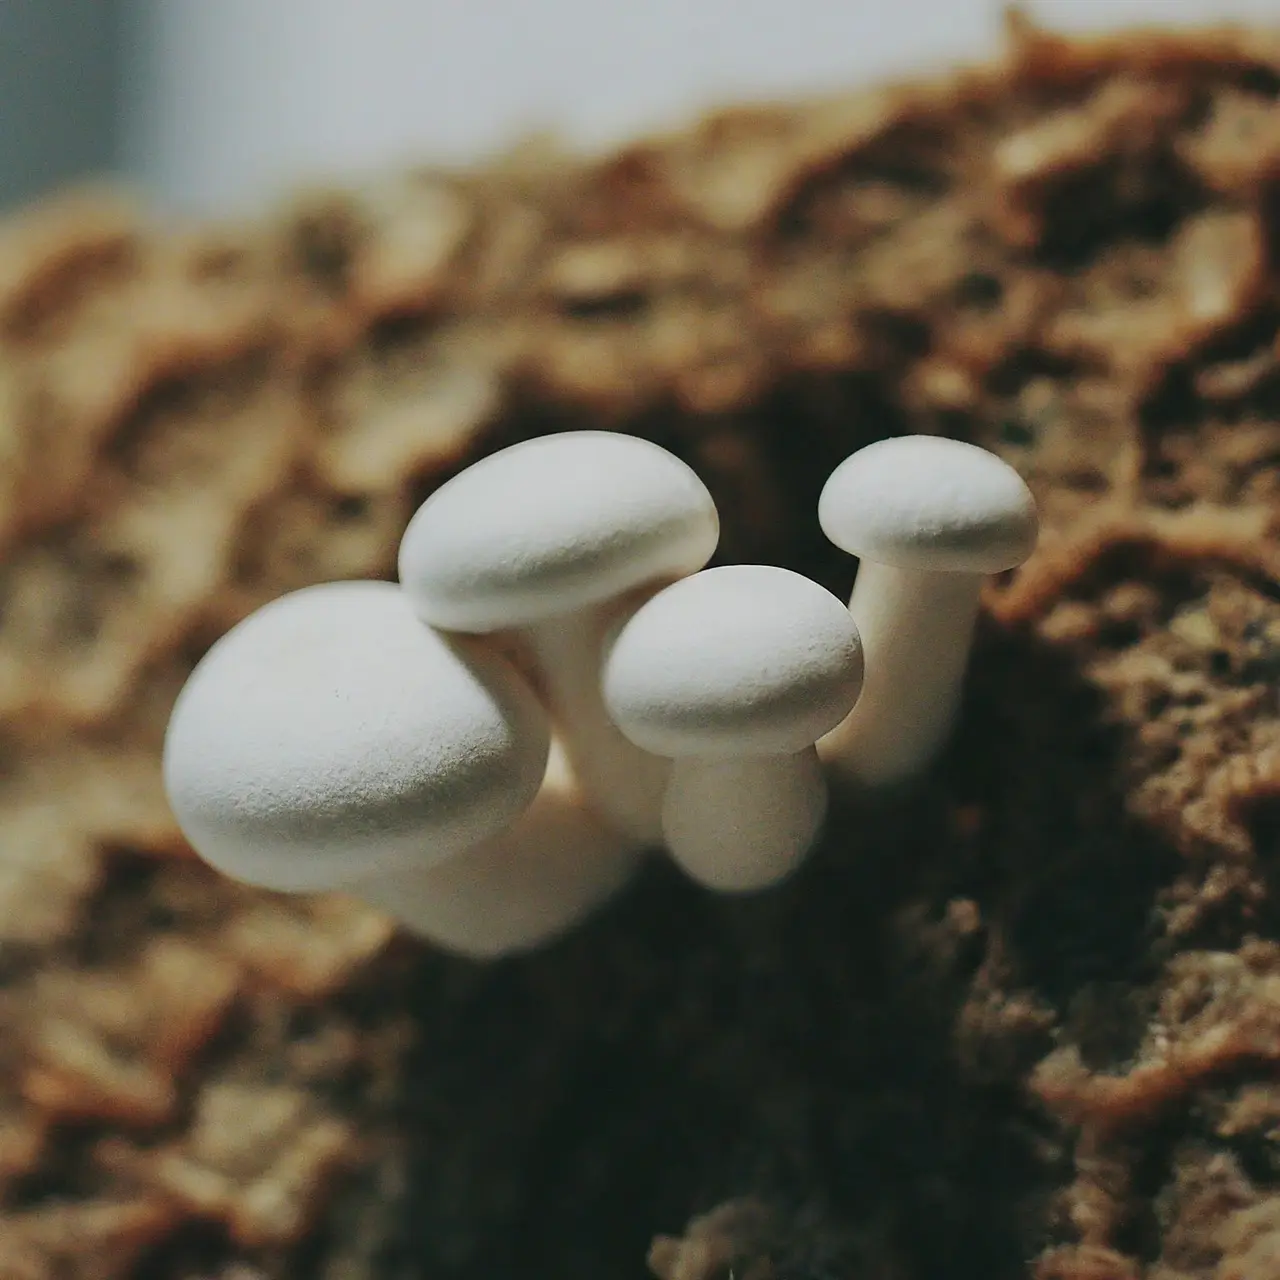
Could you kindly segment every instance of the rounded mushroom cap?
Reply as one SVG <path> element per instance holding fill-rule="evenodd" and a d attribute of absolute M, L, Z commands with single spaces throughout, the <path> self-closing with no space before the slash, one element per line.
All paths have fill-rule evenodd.
<path fill-rule="evenodd" d="M 499 657 L 464 650 L 420 623 L 397 586 L 379 582 L 344 582 L 298 590 L 263 607 L 222 637 L 198 664 L 179 696 L 168 726 L 164 754 L 164 781 L 178 822 L 199 855 L 226 874 L 252 884 L 285 891 L 337 888 L 394 866 L 425 865 L 478 842 L 508 825 L 531 803 L 541 782 L 548 751 L 548 725 L 535 696 Z"/>
<path fill-rule="evenodd" d="M 426 500 L 410 522 L 400 548 L 400 580 L 422 619 L 444 629 L 478 633 L 529 625 L 600 602 L 651 581 L 682 576 L 700 569 L 715 551 L 720 525 L 712 498 L 698 476 L 678 458 L 651 442 L 611 432 L 579 431 L 528 440 L 485 458 L 445 484 Z"/>
<path fill-rule="evenodd" d="M 812 745 L 851 711 L 861 689 L 863 662 L 860 638 L 846 606 L 822 586 L 792 571 L 769 566 L 739 565 L 706 570 L 664 589 L 639 609 L 615 638 L 606 660 L 603 683 L 606 706 L 623 733 L 639 747 L 662 756 L 746 756 L 796 753 Z"/>
<path fill-rule="evenodd" d="M 976 446 L 945 438 L 916 435 L 886 439 L 863 448 L 842 462 L 828 479 L 819 502 L 819 521 L 828 538 L 843 550 L 875 562 L 906 569 L 992 574 L 1017 566 L 1031 554 L 1039 529 L 1034 497 L 1018 473 L 996 455 Z"/>

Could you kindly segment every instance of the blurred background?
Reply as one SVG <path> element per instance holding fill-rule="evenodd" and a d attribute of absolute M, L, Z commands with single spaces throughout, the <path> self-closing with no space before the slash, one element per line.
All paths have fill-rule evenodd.
<path fill-rule="evenodd" d="M 996 0 L 603 0 L 0 0 L 0 208 L 8 208 L 80 177 L 120 173 L 143 186 L 160 206 L 206 215 L 247 211 L 296 183 L 359 176 L 410 162 L 477 159 L 532 133 L 550 130 L 580 146 L 593 147 L 673 122 L 715 102 L 826 90 L 980 56 L 996 41 L 1002 5 Z M 1061 29 L 1084 30 L 1149 22 L 1276 21 L 1278 0 L 1035 0 L 1024 7 L 1036 18 Z"/>

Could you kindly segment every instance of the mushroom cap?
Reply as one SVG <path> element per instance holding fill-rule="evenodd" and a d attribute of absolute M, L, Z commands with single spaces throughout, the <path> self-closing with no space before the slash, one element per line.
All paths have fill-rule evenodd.
<path fill-rule="evenodd" d="M 857 451 L 835 469 L 821 493 L 818 515 L 826 536 L 844 551 L 886 565 L 913 570 L 990 574 L 1016 567 L 1032 553 L 1039 528 L 1035 500 L 1019 474 L 1001 459 L 980 447 L 947 438 L 915 435 L 885 439 Z"/>
<path fill-rule="evenodd" d="M 530 625 L 596 604 L 651 581 L 683 576 L 702 567 L 715 550 L 720 525 L 712 498 L 691 467 L 652 442 L 612 432 L 578 431 L 541 437 L 515 445 L 483 459 L 448 482 L 426 500 L 410 521 L 400 548 L 399 576 L 421 619 L 444 629 L 479 633 Z"/>
<path fill-rule="evenodd" d="M 668 757 L 781 755 L 802 751 L 845 718 L 856 702 L 862 683 L 863 662 L 860 638 L 846 606 L 822 586 L 792 571 L 771 566 L 739 565 L 704 570 L 661 591 L 636 612 L 612 642 L 604 668 L 603 687 L 607 709 L 625 735 L 643 749 Z"/>
<path fill-rule="evenodd" d="M 473 652 L 423 626 L 396 585 L 380 582 L 343 582 L 303 589 L 278 599 L 243 620 L 209 650 L 184 686 L 170 719 L 164 750 L 164 781 L 179 824 L 200 856 L 227 875 L 263 887 L 288 891 L 340 888 L 389 868 L 429 864 L 488 837 L 509 824 L 531 803 L 541 782 L 548 753 L 548 724 L 529 687 L 497 655 Z"/>

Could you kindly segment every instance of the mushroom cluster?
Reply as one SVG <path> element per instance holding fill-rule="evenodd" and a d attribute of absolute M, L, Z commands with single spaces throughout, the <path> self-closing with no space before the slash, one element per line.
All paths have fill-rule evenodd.
<path fill-rule="evenodd" d="M 189 844 L 220 872 L 283 893 L 343 889 L 385 909 L 428 941 L 479 958 L 526 951 L 564 932 L 618 891 L 647 852 L 663 846 L 692 879 L 721 892 L 757 891 L 788 877 L 817 839 L 827 811 L 828 780 L 876 786 L 920 772 L 945 740 L 957 703 L 984 577 L 1021 563 L 1036 541 L 1035 502 L 1013 469 L 978 447 L 929 436 L 888 439 L 855 453 L 834 472 L 820 499 L 819 520 L 830 539 L 862 561 L 849 606 L 801 574 L 760 564 L 707 567 L 719 540 L 719 519 L 710 493 L 689 466 L 656 444 L 615 432 L 581 431 L 540 437 L 490 455 L 436 490 L 410 520 L 399 551 L 399 582 L 338 582 L 299 590 L 258 609 L 213 645 L 189 677 L 170 718 L 164 753 L 165 786 Z"/>

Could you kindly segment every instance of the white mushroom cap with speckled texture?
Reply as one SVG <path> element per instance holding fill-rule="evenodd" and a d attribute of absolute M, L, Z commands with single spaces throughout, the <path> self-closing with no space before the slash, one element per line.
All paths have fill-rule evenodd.
<path fill-rule="evenodd" d="M 164 749 L 164 777 L 170 800 L 182 828 L 198 854 L 224 873 L 249 883 L 286 892 L 347 886 L 386 870 L 442 860 L 502 830 L 532 803 L 543 777 L 550 739 L 545 713 L 518 675 L 500 657 L 443 638 L 421 622 L 398 587 L 383 582 L 344 582 L 302 589 L 264 606 L 219 640 L 197 666 L 174 707 Z"/>
<path fill-rule="evenodd" d="M 434 492 L 411 519 L 400 548 L 400 579 L 422 618 L 443 629 L 477 633 L 528 626 L 618 597 L 647 582 L 673 579 L 700 569 L 713 554 L 719 535 L 718 516 L 708 491 L 692 469 L 666 450 L 646 440 L 612 432 L 582 431 L 555 434 L 522 442 L 479 461 Z"/>
<path fill-rule="evenodd" d="M 830 541 L 851 554 L 898 568 L 988 575 L 1012 568 L 1027 558 L 1035 544 L 1038 527 L 1035 503 L 1024 481 L 1010 465 L 984 449 L 951 438 L 918 436 L 894 437 L 871 444 L 850 456 L 832 473 L 820 497 L 819 520 Z"/>

